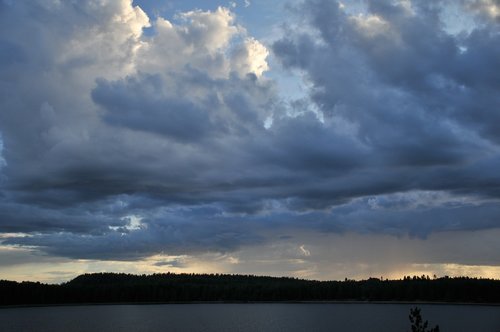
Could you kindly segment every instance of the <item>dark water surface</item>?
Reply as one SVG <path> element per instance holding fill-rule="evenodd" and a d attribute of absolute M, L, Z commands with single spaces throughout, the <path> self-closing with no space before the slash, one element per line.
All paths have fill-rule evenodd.
<path fill-rule="evenodd" d="M 246 332 L 255 331 L 312 332 L 316 331 L 383 332 L 400 332 L 411 331 L 408 317 L 409 309 L 415 305 L 405 304 L 299 304 L 178 304 L 156 305 L 118 305 L 84 306 L 17 308 L 0 308 L 0 332 L 75 332 L 79 331 L 106 332 L 156 332 L 195 331 L 214 332 L 237 331 Z M 439 324 L 442 332 L 500 332 L 500 307 L 459 305 L 418 305 L 422 310 L 423 318 L 429 320 L 431 326 Z"/>

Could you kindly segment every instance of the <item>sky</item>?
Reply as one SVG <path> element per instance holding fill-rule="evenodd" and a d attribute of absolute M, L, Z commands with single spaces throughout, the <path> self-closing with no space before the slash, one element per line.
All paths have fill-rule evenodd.
<path fill-rule="evenodd" d="M 49 0 L 16 1 L 0 0 L 0 279 L 64 282 L 82 273 L 98 272 L 157 273 L 237 273 L 328 280 L 359 279 L 371 277 L 398 278 L 408 275 L 500 277 L 500 0 L 343 0 L 215 1 Z"/>

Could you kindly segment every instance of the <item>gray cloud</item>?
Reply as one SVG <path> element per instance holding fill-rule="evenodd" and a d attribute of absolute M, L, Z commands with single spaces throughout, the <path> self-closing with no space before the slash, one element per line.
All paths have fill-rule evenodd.
<path fill-rule="evenodd" d="M 141 31 L 150 24 L 148 17 L 128 0 L 103 2 L 98 8 L 87 2 L 49 4 L 43 1 L 0 5 L 0 133 L 0 233 L 23 232 L 32 236 L 7 236 L 3 244 L 37 247 L 50 254 L 75 258 L 135 260 L 160 252 L 177 255 L 210 251 L 227 252 L 273 240 L 266 232 L 293 229 L 327 232 L 406 235 L 425 238 L 434 233 L 498 228 L 500 202 L 498 94 L 499 37 L 497 21 L 485 18 L 483 6 L 463 7 L 463 14 L 485 21 L 468 34 L 450 34 L 444 27 L 439 6 L 420 1 L 406 2 L 383 1 L 367 2 L 367 13 L 358 17 L 341 8 L 336 1 L 308 0 L 298 6 L 299 28 L 291 26 L 271 47 L 285 69 L 300 70 L 309 88 L 307 97 L 287 102 L 280 95 L 280 86 L 261 73 L 267 67 L 265 46 L 248 36 L 228 10 L 183 13 L 175 24 L 158 17 L 149 36 Z M 29 31 L 36 31 L 36 38 L 22 38 Z M 140 225 L 131 223 L 132 216 L 141 220 Z"/>
<path fill-rule="evenodd" d="M 181 98 L 163 99 L 157 97 L 161 94 L 161 79 L 149 76 L 142 80 L 129 79 L 125 82 L 119 82 L 114 84 L 104 81 L 98 81 L 98 85 L 93 94 L 93 99 L 108 111 L 105 118 L 108 123 L 126 126 L 134 129 L 154 132 L 166 135 L 175 139 L 184 140 L 198 139 L 206 134 L 207 129 L 210 125 L 209 114 L 192 103 Z"/>
<path fill-rule="evenodd" d="M 125 220 L 113 227 L 110 223 L 108 231 L 98 234 L 79 234 L 70 228 L 65 232 L 48 232 L 44 234 L 27 237 L 11 237 L 2 242 L 8 244 L 36 246 L 52 255 L 75 258 L 98 259 L 131 260 L 141 259 L 160 252 L 167 252 L 172 255 L 193 254 L 209 251 L 225 252 L 234 250 L 244 244 L 256 244 L 263 240 L 250 226 L 243 227 L 232 220 L 213 217 L 214 210 L 209 208 L 202 211 L 182 211 L 161 209 L 143 219 L 136 225 Z"/>
<path fill-rule="evenodd" d="M 427 6 L 422 2 L 414 1 L 411 10 L 402 2 L 370 2 L 366 16 L 351 16 L 344 12 L 335 1 L 307 1 L 300 7 L 311 29 L 319 34 L 308 34 L 300 31 L 292 32 L 274 44 L 274 50 L 286 67 L 303 69 L 312 85 L 311 98 L 326 116 L 340 116 L 354 123 L 358 128 L 357 137 L 386 163 L 415 168 L 444 165 L 454 168 L 482 157 L 488 158 L 497 148 L 484 141 L 490 139 L 496 125 L 496 94 L 490 93 L 495 89 L 497 76 L 490 69 L 489 76 L 480 74 L 483 66 L 495 65 L 489 60 L 496 50 L 483 48 L 477 44 L 469 48 L 460 44 L 481 43 L 483 33 L 475 31 L 466 37 L 450 35 L 444 29 L 439 17 L 439 6 Z M 481 75 L 481 85 L 471 85 L 457 78 L 461 75 L 472 78 Z M 493 33 L 497 27 L 489 27 L 488 34 Z M 460 47 L 467 48 L 462 53 Z"/>
<path fill-rule="evenodd" d="M 259 113 L 271 113 L 273 106 L 272 95 L 268 92 L 269 87 L 259 82 L 253 74 L 242 78 L 232 75 L 227 79 L 213 79 L 205 73 L 191 69 L 187 69 L 181 74 L 171 74 L 165 79 L 158 75 L 139 74 L 138 77 L 129 77 L 123 81 L 114 82 L 98 81 L 96 89 L 92 93 L 93 100 L 105 110 L 104 120 L 111 125 L 118 125 L 133 129 L 156 133 L 184 142 L 192 142 L 214 137 L 219 138 L 236 134 L 240 135 L 257 134 L 263 129 L 263 120 Z M 175 88 L 170 92 L 166 80 L 175 81 Z M 192 95 L 194 89 L 197 93 Z"/>

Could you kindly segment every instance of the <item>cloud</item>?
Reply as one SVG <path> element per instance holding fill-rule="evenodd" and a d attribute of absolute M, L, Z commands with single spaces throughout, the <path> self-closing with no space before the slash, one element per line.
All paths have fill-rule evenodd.
<path fill-rule="evenodd" d="M 164 252 L 170 255 L 236 252 L 239 248 L 273 243 L 272 232 L 286 234 L 288 230 L 313 231 L 318 235 L 355 233 L 428 238 L 439 232 L 462 232 L 498 228 L 500 188 L 499 161 L 498 98 L 499 75 L 493 70 L 499 59 L 498 27 L 494 20 L 483 18 L 481 2 L 461 6 L 462 14 L 489 21 L 476 25 L 469 34 L 453 34 L 443 29 L 441 7 L 419 2 L 370 1 L 363 14 L 352 13 L 334 1 L 309 0 L 299 5 L 292 19 L 301 24 L 290 25 L 272 46 L 273 55 L 285 69 L 300 74 L 309 90 L 300 100 L 284 100 L 282 87 L 267 74 L 270 69 L 268 47 L 248 34 L 228 8 L 180 13 L 170 21 L 160 16 L 152 20 L 129 0 L 114 1 L 40 2 L 1 4 L 0 21 L 0 105 L 0 232 L 20 232 L 2 239 L 4 245 L 33 247 L 53 255 L 73 258 L 135 260 Z M 311 260 L 317 252 L 306 242 L 293 244 L 293 252 Z"/>
<path fill-rule="evenodd" d="M 500 3 L 496 0 L 473 0 L 475 1 L 465 2 L 465 4 L 469 9 L 477 12 L 493 20 L 500 22 Z"/>
<path fill-rule="evenodd" d="M 12 236 L 3 241 L 4 244 L 27 246 L 35 246 L 52 255 L 75 258 L 125 260 L 138 260 L 162 252 L 167 252 L 171 255 L 198 254 L 208 251 L 223 252 L 233 251 L 241 245 L 259 243 L 263 239 L 248 227 L 242 227 L 224 218 L 214 218 L 209 215 L 202 217 L 195 211 L 187 211 L 183 213 L 175 210 L 171 211 L 160 209 L 150 216 L 141 216 L 140 227 L 130 227 L 127 219 L 122 219 L 122 224 L 116 223 L 99 233 L 87 233 L 79 234 L 73 230 L 57 232 L 48 232 L 31 236 Z M 211 212 L 208 208 L 205 212 Z"/>
<path fill-rule="evenodd" d="M 173 259 L 175 260 L 159 261 L 155 263 L 154 262 L 154 266 L 161 267 L 167 267 L 182 268 L 186 267 L 186 263 L 181 259 Z"/>
<path fill-rule="evenodd" d="M 6 167 L 6 162 L 3 156 L 4 144 L 3 142 L 1 132 L 0 135 L 0 171 L 5 165 Z"/>
<path fill-rule="evenodd" d="M 244 42 L 239 48 L 234 51 L 232 58 L 235 67 L 237 68 L 236 71 L 240 73 L 254 73 L 257 77 L 262 76 L 263 73 L 269 69 L 269 67 L 266 60 L 269 54 L 269 52 L 264 45 L 263 46 L 260 42 L 253 38 L 247 38 Z"/>
<path fill-rule="evenodd" d="M 478 29 L 464 39 L 449 34 L 443 30 L 438 9 L 415 1 L 409 12 L 406 2 L 378 2 L 368 4 L 368 14 L 360 16 L 349 15 L 334 1 L 306 1 L 301 8 L 309 27 L 316 33 L 289 32 L 286 37 L 276 42 L 273 48 L 285 67 L 303 70 L 312 87 L 310 94 L 311 98 L 326 116 L 337 116 L 354 123 L 358 130 L 357 137 L 386 162 L 408 166 L 459 165 L 471 159 L 482 158 L 474 154 L 480 151 L 487 158 L 490 151 L 488 144 L 497 144 L 494 129 L 496 95 L 489 92 L 496 87 L 497 75 L 481 74 L 483 63 L 493 64 L 489 60 L 496 51 L 481 46 L 483 38 L 497 38 L 490 32 Z M 463 43 L 474 45 L 461 53 L 460 48 Z M 481 83 L 472 83 L 476 76 Z"/>

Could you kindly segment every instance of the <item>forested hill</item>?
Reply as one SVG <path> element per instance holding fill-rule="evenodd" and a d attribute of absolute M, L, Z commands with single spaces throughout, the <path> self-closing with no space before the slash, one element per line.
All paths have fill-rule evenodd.
<path fill-rule="evenodd" d="M 401 280 L 381 280 L 376 278 L 360 281 L 349 280 L 341 281 L 316 281 L 287 278 L 264 277 L 241 275 L 201 274 L 170 274 L 136 275 L 107 273 L 81 275 L 70 281 L 59 285 L 52 285 L 35 282 L 26 282 L 0 281 L 0 305 L 85 303 L 166 302 L 215 301 L 241 302 L 253 301 L 408 301 L 443 302 L 500 303 L 500 280 L 464 278 L 452 278 L 406 277 Z"/>

